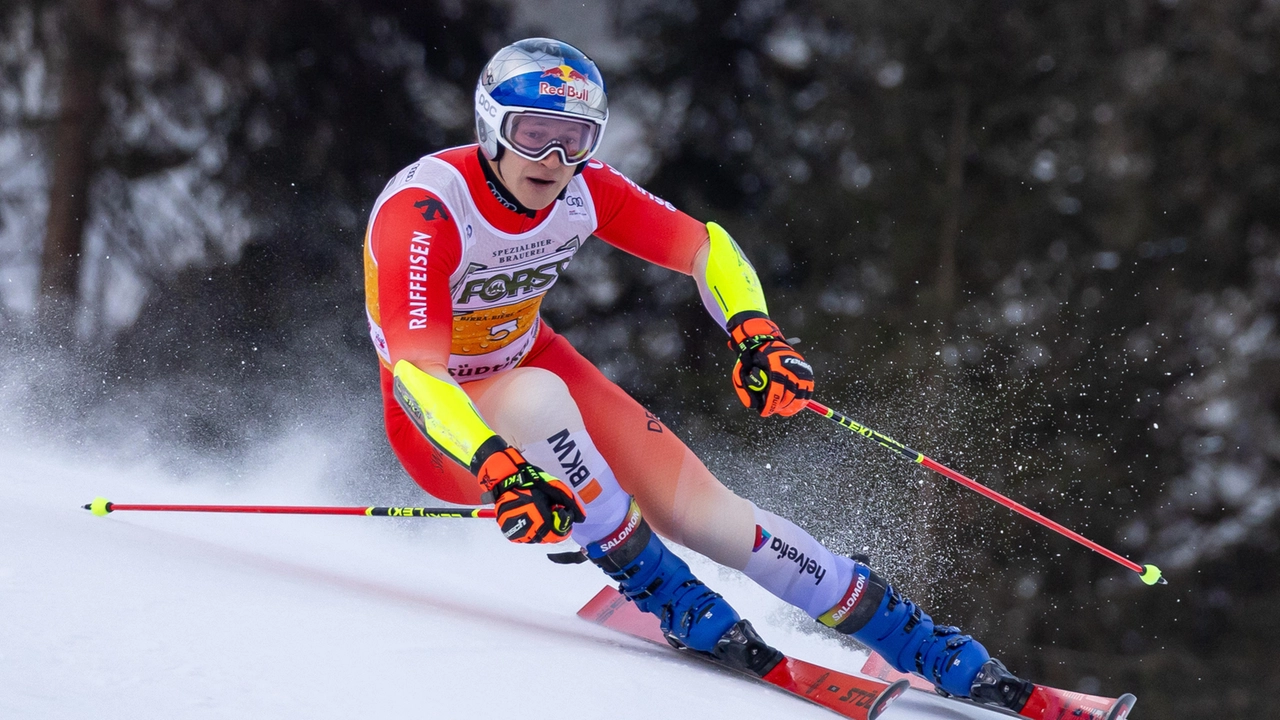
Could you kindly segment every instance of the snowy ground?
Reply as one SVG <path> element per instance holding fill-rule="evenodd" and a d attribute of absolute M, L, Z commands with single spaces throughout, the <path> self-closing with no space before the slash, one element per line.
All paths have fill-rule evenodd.
<path fill-rule="evenodd" d="M 117 502 L 261 503 L 303 504 L 331 502 L 310 477 L 309 448 L 297 446 L 261 475 L 275 480 L 240 484 L 234 492 L 208 480 L 182 483 L 152 467 L 117 467 L 0 441 L 0 718 L 300 718 L 413 717 L 446 718 L 816 718 L 837 716 L 762 685 L 584 622 L 574 614 L 604 583 L 594 566 L 554 567 L 538 549 L 510 545 L 489 521 L 135 513 L 96 517 L 79 507 L 99 494 Z M 696 570 L 757 624 L 768 639 L 791 655 L 855 672 L 864 659 L 833 640 L 798 631 L 778 602 L 741 576 L 692 557 Z M 997 716 L 912 691 L 885 713 L 886 720 Z"/>

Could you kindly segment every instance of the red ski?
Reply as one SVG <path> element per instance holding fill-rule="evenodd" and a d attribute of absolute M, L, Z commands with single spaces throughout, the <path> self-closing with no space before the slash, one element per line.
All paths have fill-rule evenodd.
<path fill-rule="evenodd" d="M 1125 720 L 1136 702 L 1136 696 L 1125 693 L 1118 698 L 1110 698 L 1071 692 L 1037 684 L 1026 704 L 1018 714 L 1031 720 Z M 905 680 L 914 688 L 934 692 L 934 686 L 922 678 L 898 672 L 876 653 L 872 652 L 861 670 L 862 674 L 888 681 Z"/>
<path fill-rule="evenodd" d="M 886 707 L 910 686 L 906 681 L 900 680 L 886 682 L 849 675 L 786 656 L 782 661 L 760 680 L 794 695 L 829 709 L 844 717 L 856 720 L 875 720 Z M 669 647 L 661 632 L 658 618 L 641 611 L 611 586 L 606 586 L 578 612 L 579 616 L 602 626 Z"/>

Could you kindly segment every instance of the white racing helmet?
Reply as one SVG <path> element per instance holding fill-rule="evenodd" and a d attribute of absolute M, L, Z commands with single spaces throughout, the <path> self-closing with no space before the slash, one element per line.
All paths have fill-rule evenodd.
<path fill-rule="evenodd" d="M 582 165 L 597 151 L 608 118 L 607 99 L 601 74 L 592 60 L 571 45 L 553 39 L 532 38 L 519 41 L 498 51 L 482 71 L 476 90 L 475 109 L 478 142 L 486 157 L 495 161 L 506 148 L 529 160 L 542 160 L 553 152 L 558 152 L 564 165 Z"/>

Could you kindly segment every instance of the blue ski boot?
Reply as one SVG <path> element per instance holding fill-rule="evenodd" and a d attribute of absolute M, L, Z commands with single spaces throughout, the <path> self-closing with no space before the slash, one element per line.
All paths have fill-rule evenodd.
<path fill-rule="evenodd" d="M 727 602 L 695 577 L 685 562 L 667 548 L 642 517 L 634 501 L 624 523 L 608 537 L 586 547 L 588 557 L 620 585 L 620 592 L 643 610 L 660 618 L 663 633 L 673 646 L 711 655 L 727 665 L 762 676 L 782 659 L 781 654 L 761 641 L 748 621 L 743 620 Z"/>
<path fill-rule="evenodd" d="M 817 619 L 825 625 L 852 636 L 878 653 L 892 666 L 900 672 L 917 674 L 952 696 L 970 697 L 980 670 L 989 662 L 990 656 L 981 644 L 955 627 L 935 625 L 931 618 L 910 600 L 904 597 L 863 563 L 857 562 L 853 579 L 841 602 Z"/>

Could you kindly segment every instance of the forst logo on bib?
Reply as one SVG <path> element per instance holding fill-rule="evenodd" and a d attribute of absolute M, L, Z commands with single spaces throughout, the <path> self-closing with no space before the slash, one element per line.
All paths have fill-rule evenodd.
<path fill-rule="evenodd" d="M 546 263 L 533 268 L 522 268 L 509 273 L 499 273 L 467 281 L 462 289 L 458 302 L 462 304 L 475 297 L 491 302 L 520 295 L 526 295 L 550 286 L 566 268 L 569 262 L 568 257 Z"/>
<path fill-rule="evenodd" d="M 579 238 L 576 236 L 550 253 L 543 254 L 543 241 L 534 241 L 513 247 L 503 248 L 501 254 L 495 253 L 499 262 L 506 265 L 501 269 L 473 262 L 463 277 L 453 287 L 456 304 L 461 305 L 471 302 L 494 303 L 543 293 L 552 286 L 567 267 L 579 245 Z M 519 267 L 521 257 L 528 257 L 529 264 Z"/>

